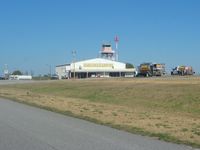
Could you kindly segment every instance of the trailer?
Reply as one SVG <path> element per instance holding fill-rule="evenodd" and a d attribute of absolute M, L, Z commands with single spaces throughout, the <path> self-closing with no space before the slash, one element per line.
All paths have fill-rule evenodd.
<path fill-rule="evenodd" d="M 142 63 L 138 68 L 138 72 L 137 76 L 142 76 L 146 77 L 153 76 L 161 76 L 166 74 L 165 69 L 165 64 L 161 63 Z"/>
<path fill-rule="evenodd" d="M 28 75 L 10 75 L 9 78 L 9 80 L 32 80 L 32 76 Z"/>

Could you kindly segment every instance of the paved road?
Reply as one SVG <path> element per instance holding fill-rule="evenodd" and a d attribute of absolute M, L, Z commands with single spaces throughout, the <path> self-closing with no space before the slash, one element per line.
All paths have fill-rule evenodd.
<path fill-rule="evenodd" d="M 189 150 L 193 149 L 187 146 L 173 144 L 160 141 L 149 138 L 131 134 L 126 132 L 120 131 L 107 127 L 95 124 L 85 121 L 65 116 L 44 110 L 36 108 L 21 104 L 11 101 L 0 98 L 0 150 Z"/>
<path fill-rule="evenodd" d="M 5 85 L 14 84 L 18 84 L 31 83 L 36 82 L 38 81 L 30 80 L 0 80 L 0 85 Z"/>

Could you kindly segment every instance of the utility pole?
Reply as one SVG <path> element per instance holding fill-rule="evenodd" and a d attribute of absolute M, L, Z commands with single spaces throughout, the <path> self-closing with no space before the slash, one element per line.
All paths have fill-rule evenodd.
<path fill-rule="evenodd" d="M 49 67 L 50 74 L 50 78 L 52 76 L 51 65 L 49 65 L 50 69 Z"/>
<path fill-rule="evenodd" d="M 72 51 L 73 61 L 73 68 L 74 80 L 75 78 L 75 67 L 76 55 L 76 50 L 74 50 Z"/>
<path fill-rule="evenodd" d="M 51 77 L 51 71 L 52 73 L 51 68 L 51 64 L 46 64 L 49 68 L 49 77 Z"/>
<path fill-rule="evenodd" d="M 6 79 L 10 78 L 9 77 L 8 65 L 6 63 L 4 66 L 4 78 Z"/>

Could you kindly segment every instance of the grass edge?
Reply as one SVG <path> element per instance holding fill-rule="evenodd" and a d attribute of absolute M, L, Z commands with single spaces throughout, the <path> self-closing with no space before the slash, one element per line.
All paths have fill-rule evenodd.
<path fill-rule="evenodd" d="M 177 144 L 181 144 L 193 147 L 194 148 L 200 148 L 200 144 L 187 141 L 180 140 L 177 138 L 170 135 L 166 133 L 155 133 L 148 131 L 145 130 L 141 128 L 133 127 L 124 125 L 114 124 L 110 122 L 104 122 L 95 118 L 90 117 L 88 116 L 84 116 L 72 113 L 71 111 L 63 111 L 52 107 L 44 106 L 38 104 L 25 101 L 23 101 L 13 97 L 0 96 L 1 98 L 5 98 L 6 100 L 10 100 L 15 102 L 38 108 L 53 112 L 67 116 L 68 116 L 84 120 L 101 125 L 102 125 L 123 131 L 129 132 L 130 133 L 139 135 L 144 136 L 153 137 L 157 139 L 162 141 L 175 143 Z"/>

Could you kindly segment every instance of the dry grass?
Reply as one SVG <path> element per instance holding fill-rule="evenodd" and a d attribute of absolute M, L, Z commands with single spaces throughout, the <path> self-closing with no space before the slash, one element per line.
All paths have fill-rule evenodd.
<path fill-rule="evenodd" d="M 123 129 L 133 132 L 140 132 L 160 137 L 162 139 L 189 144 L 193 143 L 195 145 L 199 147 L 200 143 L 200 78 L 196 77 L 185 77 L 183 78 L 150 78 L 146 79 L 142 78 L 128 79 L 111 79 L 75 80 L 57 81 L 37 83 L 18 85 L 11 85 L 0 87 L 0 96 L 14 99 L 18 101 L 51 109 L 64 113 L 70 112 L 77 117 L 94 119 L 99 122 Z"/>

